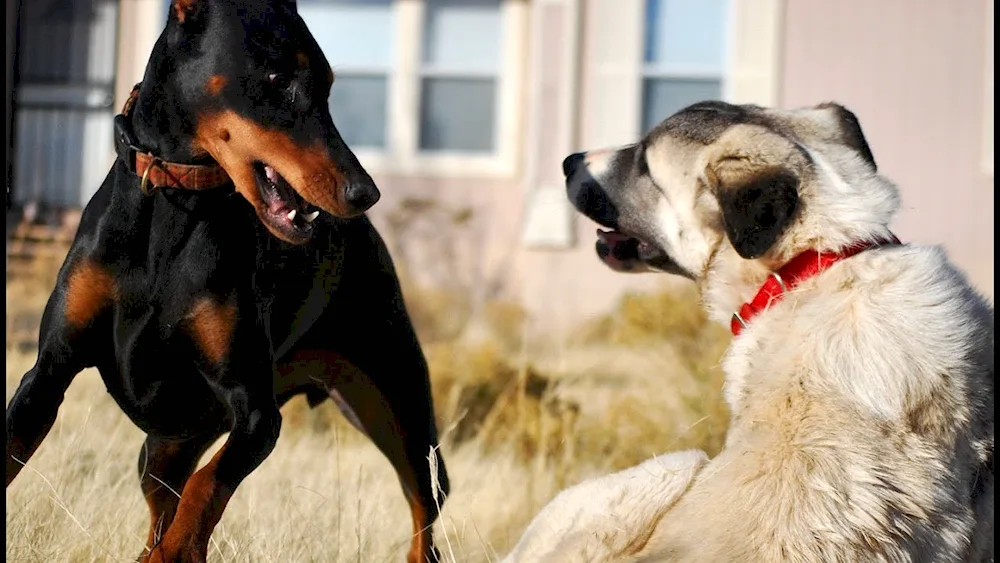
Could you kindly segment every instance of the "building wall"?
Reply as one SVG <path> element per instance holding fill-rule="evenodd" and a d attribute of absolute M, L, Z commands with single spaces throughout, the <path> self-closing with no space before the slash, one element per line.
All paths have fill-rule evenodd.
<path fill-rule="evenodd" d="M 447 225 L 443 215 L 436 215 L 441 233 L 428 234 L 429 226 L 421 227 L 421 237 L 406 237 L 407 252 L 395 247 L 397 261 L 406 264 L 420 282 L 439 285 L 450 281 L 441 279 L 448 267 L 442 262 L 457 262 L 458 282 L 475 285 L 474 292 L 517 300 L 533 313 L 539 330 L 555 330 L 610 308 L 626 289 L 648 289 L 670 282 L 662 276 L 617 274 L 598 262 L 594 249 L 596 224 L 574 212 L 566 199 L 560 163 L 565 156 L 584 147 L 580 129 L 588 122 L 579 103 L 587 86 L 583 69 L 592 68 L 591 27 L 599 25 L 584 3 L 571 0 L 538 0 L 531 3 L 524 99 L 520 114 L 522 132 L 520 164 L 511 176 L 458 178 L 403 176 L 373 173 L 384 196 L 369 214 L 388 240 L 399 236 L 392 228 L 392 218 L 407 199 L 431 199 L 452 210 L 467 208 L 473 212 L 469 223 L 459 227 Z M 446 230 L 459 239 L 444 243 L 438 240 Z M 598 142 L 592 135 L 587 141 Z"/>
<path fill-rule="evenodd" d="M 993 0 L 955 0 L 947 3 L 930 0 L 843 0 L 838 2 L 799 0 L 787 3 L 781 98 L 783 106 L 809 105 L 831 99 L 842 103 L 857 114 L 881 171 L 899 185 L 904 205 L 893 228 L 906 241 L 942 244 L 984 293 L 993 296 L 994 181 L 992 167 Z"/>

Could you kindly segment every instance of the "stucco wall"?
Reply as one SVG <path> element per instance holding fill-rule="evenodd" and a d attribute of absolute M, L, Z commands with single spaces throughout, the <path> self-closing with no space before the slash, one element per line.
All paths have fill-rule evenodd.
<path fill-rule="evenodd" d="M 943 244 L 953 258 L 986 294 L 993 296 L 993 271 L 994 181 L 983 165 L 985 79 L 992 81 L 992 0 L 958 0 L 947 2 L 928 0 L 844 0 L 836 2 L 800 0 L 786 3 L 783 67 L 782 106 L 808 105 L 831 99 L 843 103 L 857 114 L 881 171 L 900 185 L 904 206 L 893 227 L 900 237 L 909 241 Z"/>

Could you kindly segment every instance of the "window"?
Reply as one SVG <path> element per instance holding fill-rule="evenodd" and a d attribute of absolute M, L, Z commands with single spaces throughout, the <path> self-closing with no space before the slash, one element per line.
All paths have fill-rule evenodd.
<path fill-rule="evenodd" d="M 708 99 L 723 99 L 726 64 L 728 0 L 646 0 L 645 29 L 643 49 L 641 129 L 644 133 L 673 113 L 692 103 Z"/>
<path fill-rule="evenodd" d="M 337 78 L 330 95 L 331 113 L 342 136 L 370 172 L 458 175 L 513 175 L 517 143 L 518 97 L 521 88 L 526 12 L 523 0 L 298 0 L 299 11 L 334 69 Z"/>
<path fill-rule="evenodd" d="M 387 122 L 389 78 L 392 70 L 394 39 L 394 12 L 391 0 L 337 0 L 329 2 L 318 0 L 300 0 L 298 7 L 299 14 L 309 27 L 335 72 L 336 84 L 331 91 L 330 106 L 337 127 L 348 146 L 384 149 L 387 144 Z"/>
<path fill-rule="evenodd" d="M 688 104 L 708 98 L 770 106 L 779 105 L 781 46 L 785 0 L 755 0 L 748 2 L 733 0 L 587 0 L 581 38 L 581 99 L 578 148 L 612 146 L 633 142 L 652 126 Z"/>
<path fill-rule="evenodd" d="M 501 19 L 499 2 L 488 0 L 428 0 L 426 8 L 421 70 L 419 148 L 424 151 L 491 152 L 496 147 L 495 139 L 497 74 L 500 68 Z"/>
<path fill-rule="evenodd" d="M 579 46 L 573 46 L 580 65 L 577 109 L 573 119 L 556 120 L 557 131 L 569 138 L 571 150 L 618 146 L 634 142 L 652 126 L 688 104 L 708 98 L 770 106 L 780 105 L 780 71 L 783 15 L 787 0 L 627 0 L 588 0 L 573 3 L 585 12 L 580 23 Z M 540 221 L 560 221 L 561 210 L 550 210 L 547 197 L 538 199 Z M 541 191 L 540 185 L 529 184 L 528 191 Z M 551 127 L 548 121 L 534 127 Z M 565 229 L 575 229 L 570 221 Z"/>

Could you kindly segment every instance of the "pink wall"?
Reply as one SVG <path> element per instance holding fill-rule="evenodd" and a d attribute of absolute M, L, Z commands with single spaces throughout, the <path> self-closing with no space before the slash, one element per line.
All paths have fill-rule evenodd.
<path fill-rule="evenodd" d="M 566 127 L 576 128 L 583 117 L 577 112 L 574 123 L 566 124 L 560 119 L 561 105 L 569 90 L 580 86 L 563 79 L 564 70 L 571 62 L 564 47 L 571 35 L 569 26 L 573 25 L 565 4 L 556 3 L 535 5 L 541 16 L 532 22 L 540 27 L 528 52 L 536 74 L 528 77 L 528 92 L 539 89 L 539 99 L 527 94 L 521 112 L 522 120 L 536 119 L 521 130 L 535 130 L 523 139 L 523 163 L 535 163 L 506 178 L 432 178 L 375 176 L 384 196 L 369 214 L 386 239 L 391 238 L 390 217 L 404 200 L 415 197 L 435 199 L 452 209 L 468 207 L 474 214 L 467 224 L 457 227 L 438 226 L 440 233 L 433 234 L 434 226 L 426 222 L 407 242 L 412 250 L 407 257 L 393 255 L 397 261 L 410 261 L 419 281 L 432 285 L 451 284 L 518 301 L 533 314 L 533 329 L 557 336 L 586 317 L 609 310 L 625 290 L 647 290 L 683 280 L 661 275 L 626 275 L 614 272 L 599 261 L 594 250 L 596 224 L 574 212 L 575 243 L 568 248 L 550 250 L 526 247 L 522 238 L 526 207 L 530 201 L 529 191 L 543 185 L 562 186 L 561 160 L 575 147 L 564 147 L 563 139 L 572 136 Z M 587 43 L 587 23 L 582 26 L 583 42 Z M 457 264 L 452 271 L 447 263 Z"/>
<path fill-rule="evenodd" d="M 576 243 L 572 248 L 556 250 L 527 249 L 521 238 L 526 201 L 524 183 L 518 179 L 449 179 L 375 176 L 383 197 L 368 215 L 390 245 L 396 262 L 412 270 L 417 280 L 425 284 L 464 291 L 471 286 L 474 296 L 513 299 L 532 312 L 534 330 L 555 331 L 549 336 L 558 336 L 584 318 L 609 310 L 625 290 L 649 290 L 675 283 L 691 283 L 678 277 L 652 274 L 627 275 L 612 271 L 599 261 L 594 250 L 596 224 L 581 216 L 575 218 Z M 473 214 L 467 223 L 449 224 L 448 213 L 429 212 L 401 237 L 393 232 L 391 218 L 405 201 L 412 198 L 435 200 L 448 210 L 457 211 L 468 208 Z"/>
<path fill-rule="evenodd" d="M 877 0 L 842 0 L 835 2 L 816 0 L 786 1 L 782 73 L 781 106 L 792 107 L 833 100 L 844 104 L 858 116 L 881 171 L 899 184 L 904 204 L 894 226 L 898 235 L 908 241 L 942 244 L 985 294 L 993 295 L 994 179 L 982 166 L 984 127 L 984 83 L 987 65 L 992 69 L 992 16 L 987 28 L 987 4 L 992 7 L 992 0 Z"/>

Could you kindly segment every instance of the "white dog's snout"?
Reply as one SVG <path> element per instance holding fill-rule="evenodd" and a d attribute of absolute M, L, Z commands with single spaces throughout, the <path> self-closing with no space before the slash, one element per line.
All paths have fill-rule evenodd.
<path fill-rule="evenodd" d="M 616 149 L 598 149 L 584 153 L 584 163 L 589 173 L 594 177 L 598 177 L 605 172 L 617 151 Z"/>

